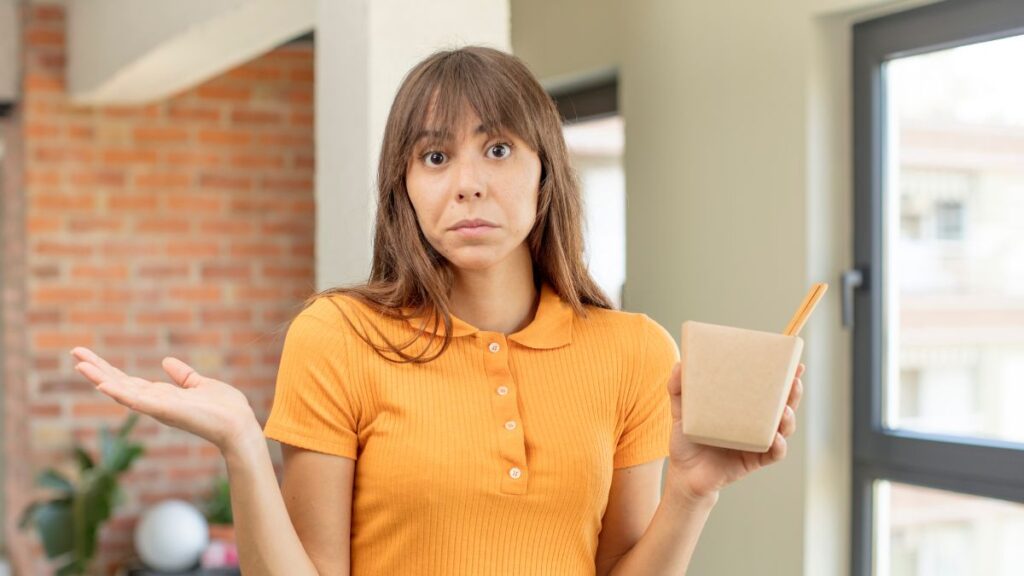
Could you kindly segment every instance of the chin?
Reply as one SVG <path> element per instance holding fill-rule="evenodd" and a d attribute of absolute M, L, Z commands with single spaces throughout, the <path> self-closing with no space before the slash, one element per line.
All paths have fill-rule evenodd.
<path fill-rule="evenodd" d="M 471 271 L 482 271 L 492 267 L 499 263 L 504 259 L 500 256 L 492 253 L 467 253 L 461 250 L 446 257 L 450 264 L 457 269 Z"/>
<path fill-rule="evenodd" d="M 498 261 L 491 259 L 456 259 L 448 261 L 456 270 L 471 271 L 484 271 L 494 266 Z"/>

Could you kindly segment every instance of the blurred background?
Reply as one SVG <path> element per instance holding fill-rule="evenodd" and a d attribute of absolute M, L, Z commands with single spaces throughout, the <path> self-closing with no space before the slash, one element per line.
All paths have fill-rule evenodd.
<path fill-rule="evenodd" d="M 214 525 L 211 537 L 167 555 L 203 552 L 202 566 L 232 565 L 219 453 L 209 444 L 144 418 L 119 438 L 127 413 L 75 375 L 68 349 L 85 344 L 133 374 L 159 379 L 159 359 L 171 353 L 244 390 L 262 421 L 270 407 L 284 328 L 313 291 L 365 278 L 369 268 L 376 157 L 388 108 L 404 72 L 435 49 L 479 43 L 510 51 L 524 60 L 556 101 L 585 193 L 588 264 L 617 307 L 649 314 L 677 338 L 684 319 L 781 332 L 812 282 L 833 286 L 803 331 L 806 393 L 787 460 L 725 490 L 697 548 L 692 574 L 1012 575 L 1024 567 L 1024 289 L 1024 4 L 1011 0 L 645 0 L 627 3 L 614 0 L 0 0 L 0 186 L 2 317 L 3 483 L 0 573 L 49 574 L 56 569 L 38 525 L 69 525 L 61 499 L 107 496 L 88 488 L 101 471 L 123 492 L 98 530 L 87 573 L 127 573 L 141 565 L 135 532 L 147 513 L 165 506 L 149 537 L 157 548 Z M 31 502 L 54 502 L 35 514 L 36 526 L 18 527 Z"/>

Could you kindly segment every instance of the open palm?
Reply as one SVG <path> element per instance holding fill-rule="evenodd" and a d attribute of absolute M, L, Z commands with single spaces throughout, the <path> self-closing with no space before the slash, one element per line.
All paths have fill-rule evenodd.
<path fill-rule="evenodd" d="M 802 363 L 798 367 L 780 424 L 770 449 L 764 453 L 760 453 L 715 447 L 694 443 L 685 438 L 682 432 L 681 399 L 681 365 L 676 363 L 668 383 L 673 421 L 670 444 L 670 466 L 683 490 L 694 497 L 703 497 L 714 493 L 760 468 L 781 460 L 785 457 L 787 449 L 787 438 L 795 431 L 796 425 L 795 415 L 803 393 L 803 387 L 800 378 L 806 368 Z"/>
<path fill-rule="evenodd" d="M 70 352 L 77 361 L 75 369 L 93 383 L 99 391 L 137 412 L 151 416 L 163 423 L 192 433 L 211 442 L 223 451 L 256 422 L 254 413 L 246 398 L 239 390 L 223 382 L 202 376 L 182 361 L 171 357 L 163 358 L 162 367 L 174 383 L 151 381 L 126 374 L 87 348 L 77 347 Z"/>

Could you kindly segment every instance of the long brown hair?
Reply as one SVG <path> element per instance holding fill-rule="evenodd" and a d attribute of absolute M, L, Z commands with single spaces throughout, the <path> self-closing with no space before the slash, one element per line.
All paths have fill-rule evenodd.
<path fill-rule="evenodd" d="M 384 351 L 396 354 L 404 362 L 429 362 L 442 354 L 450 343 L 452 328 L 449 295 L 455 277 L 447 260 L 430 245 L 421 230 L 405 184 L 406 170 L 418 138 L 428 122 L 444 141 L 456 128 L 465 105 L 471 106 L 486 127 L 512 132 L 537 152 L 542 163 L 536 221 L 526 240 L 532 257 L 535 280 L 548 282 L 577 315 L 586 316 L 585 305 L 612 309 L 610 301 L 589 274 L 583 259 L 582 193 L 565 145 L 560 118 L 553 101 L 523 63 L 515 56 L 487 47 L 471 46 L 436 52 L 415 66 L 404 78 L 388 115 L 378 169 L 378 196 L 371 272 L 367 283 L 330 288 L 308 298 L 306 307 L 319 298 L 336 294 L 351 295 L 384 316 L 405 320 L 420 319 L 418 332 L 399 345 L 385 337 L 379 328 L 375 330 L 384 343 L 378 344 L 357 328 L 357 333 L 385 358 L 391 359 Z M 431 342 L 416 355 L 405 353 L 405 349 L 427 332 Z M 425 357 L 442 323 L 445 327 L 440 348 L 433 356 Z M 352 320 L 343 312 L 345 319 L 355 328 Z"/>

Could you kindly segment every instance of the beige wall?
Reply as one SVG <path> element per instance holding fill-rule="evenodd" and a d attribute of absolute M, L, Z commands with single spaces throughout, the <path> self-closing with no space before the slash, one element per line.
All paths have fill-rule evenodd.
<path fill-rule="evenodd" d="M 510 0 L 513 48 L 516 55 L 528 62 L 533 71 L 548 88 L 584 77 L 609 71 L 620 65 L 622 53 L 621 17 L 623 6 L 632 5 L 620 0 Z"/>
<path fill-rule="evenodd" d="M 850 441 L 850 339 L 840 324 L 839 274 L 852 264 L 851 220 L 850 29 L 853 22 L 884 11 L 921 3 L 872 0 L 744 1 L 650 0 L 622 5 L 621 12 L 599 10 L 618 3 L 600 1 L 587 18 L 554 10 L 541 0 L 512 0 L 512 45 L 546 83 L 583 74 L 603 63 L 618 64 L 621 102 L 626 127 L 627 249 L 626 308 L 649 313 L 679 338 L 680 322 L 692 319 L 780 332 L 812 282 L 829 281 L 831 289 L 804 330 L 807 392 L 787 460 L 727 488 L 705 529 L 690 574 L 843 574 L 849 571 Z"/>

